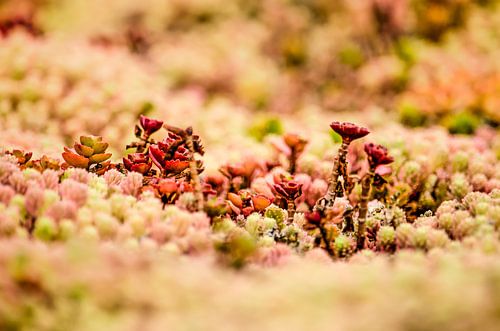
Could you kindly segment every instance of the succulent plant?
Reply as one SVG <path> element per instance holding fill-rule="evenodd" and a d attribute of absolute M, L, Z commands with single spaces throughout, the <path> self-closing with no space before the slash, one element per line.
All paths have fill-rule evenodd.
<path fill-rule="evenodd" d="M 388 153 L 387 149 L 383 146 L 371 143 L 367 143 L 363 146 L 366 153 L 369 165 L 369 170 L 363 179 L 358 219 L 357 244 L 358 249 L 363 249 L 365 245 L 366 218 L 368 209 L 368 203 L 370 196 L 374 176 L 377 168 L 384 165 L 392 163 L 394 160 Z"/>
<path fill-rule="evenodd" d="M 288 170 L 291 175 L 295 174 L 297 165 L 297 159 L 303 152 L 307 143 L 307 140 L 300 136 L 296 134 L 288 133 L 283 136 L 283 140 L 289 150 L 289 166 Z"/>
<path fill-rule="evenodd" d="M 65 147 L 62 156 L 69 167 L 81 168 L 100 174 L 104 173 L 108 168 L 111 162 L 107 161 L 111 156 L 111 153 L 104 153 L 108 147 L 108 143 L 102 141 L 102 137 L 90 136 L 80 136 L 80 143 L 74 143 L 74 150 Z"/>
<path fill-rule="evenodd" d="M 146 175 L 150 170 L 152 166 L 152 161 L 149 156 L 150 155 L 139 153 L 132 153 L 128 154 L 126 158 L 123 158 L 123 163 L 125 168 L 129 171 L 134 171 Z"/>
<path fill-rule="evenodd" d="M 338 180 L 341 175 L 345 183 L 348 179 L 347 168 L 347 163 L 346 159 L 349 145 L 353 141 L 362 138 L 371 132 L 366 128 L 349 122 L 332 122 L 330 126 L 332 130 L 341 136 L 342 140 L 342 144 L 335 159 L 331 174 L 330 175 L 328 186 L 328 190 L 325 196 L 319 200 L 317 202 L 314 208 L 317 212 L 323 213 L 325 209 L 330 208 L 333 206 L 337 194 L 339 182 Z"/>
<path fill-rule="evenodd" d="M 296 181 L 290 180 L 284 180 L 277 184 L 274 184 L 273 188 L 277 192 L 278 196 L 280 196 L 286 200 L 287 204 L 288 219 L 288 223 L 292 223 L 294 218 L 295 210 L 295 200 L 302 195 L 302 184 L 297 183 Z"/>

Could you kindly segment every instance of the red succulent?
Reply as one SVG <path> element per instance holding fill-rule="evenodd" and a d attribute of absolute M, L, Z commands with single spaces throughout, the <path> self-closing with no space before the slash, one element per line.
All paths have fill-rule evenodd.
<path fill-rule="evenodd" d="M 302 184 L 299 183 L 295 181 L 291 180 L 289 181 L 285 180 L 281 182 L 273 185 L 274 190 L 281 196 L 286 199 L 289 200 L 293 200 L 297 199 L 301 194 L 302 196 Z"/>
<path fill-rule="evenodd" d="M 166 195 L 174 193 L 178 191 L 179 187 L 179 185 L 176 180 L 169 178 L 165 178 L 167 179 L 160 179 L 154 186 L 161 195 Z"/>
<path fill-rule="evenodd" d="M 149 155 L 157 167 L 163 171 L 166 175 L 171 174 L 177 174 L 183 171 L 189 167 L 189 151 L 185 148 L 181 146 L 174 151 L 171 150 L 172 145 L 166 140 L 163 141 L 165 142 L 161 142 L 156 145 L 151 145 L 149 149 Z"/>
<path fill-rule="evenodd" d="M 363 137 L 369 134 L 371 132 L 366 128 L 352 123 L 346 122 L 339 122 L 335 121 L 330 124 L 330 127 L 337 133 L 341 136 L 343 140 L 347 140 L 352 141 Z"/>
<path fill-rule="evenodd" d="M 150 158 L 147 154 L 143 153 L 133 153 L 128 155 L 127 154 L 127 158 L 123 158 L 123 163 L 125 167 L 128 171 L 134 171 L 140 173 L 144 175 L 145 174 L 151 169 L 152 163 L 151 159 Z"/>
<path fill-rule="evenodd" d="M 384 146 L 371 143 L 367 143 L 364 145 L 364 149 L 368 157 L 368 161 L 371 168 L 375 168 L 381 165 L 391 164 L 394 160 L 394 158 L 388 154 L 388 150 Z"/>
<path fill-rule="evenodd" d="M 148 136 L 154 133 L 160 129 L 161 129 L 162 125 L 163 125 L 163 121 L 156 120 L 145 116 L 144 115 L 140 115 L 140 124 L 147 136 Z"/>
<path fill-rule="evenodd" d="M 7 153 L 16 157 L 20 165 L 23 165 L 29 162 L 32 157 L 33 153 L 31 152 L 25 152 L 21 150 L 16 149 L 11 152 L 8 151 Z"/>

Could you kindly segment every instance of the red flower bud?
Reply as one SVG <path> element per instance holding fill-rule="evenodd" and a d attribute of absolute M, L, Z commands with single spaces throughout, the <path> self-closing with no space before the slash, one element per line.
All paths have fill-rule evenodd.
<path fill-rule="evenodd" d="M 249 206 L 247 207 L 246 207 L 242 209 L 241 210 L 241 211 L 245 217 L 249 216 L 253 211 L 254 213 L 254 211 L 253 207 Z"/>
<path fill-rule="evenodd" d="M 330 125 L 331 128 L 343 138 L 341 139 L 352 141 L 363 137 L 369 134 L 371 132 L 366 128 L 352 123 L 346 122 L 332 122 Z"/>
<path fill-rule="evenodd" d="M 301 153 L 304 149 L 307 143 L 307 140 L 296 134 L 290 133 L 283 135 L 283 139 L 285 143 L 290 149 L 294 149 L 297 153 Z"/>
<path fill-rule="evenodd" d="M 147 135 L 150 135 L 157 131 L 162 127 L 163 123 L 163 121 L 161 121 L 149 118 L 143 115 L 140 115 L 140 124 L 141 126 L 144 130 Z"/>
<path fill-rule="evenodd" d="M 368 157 L 368 161 L 370 165 L 370 167 L 374 168 L 383 165 L 392 163 L 394 161 L 393 157 L 389 155 L 387 150 L 384 146 L 371 143 L 367 143 L 364 145 L 364 149 Z"/>

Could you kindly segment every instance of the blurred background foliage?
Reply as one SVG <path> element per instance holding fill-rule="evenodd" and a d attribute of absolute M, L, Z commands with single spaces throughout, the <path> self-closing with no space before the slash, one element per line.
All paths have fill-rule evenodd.
<path fill-rule="evenodd" d="M 496 127 L 500 122 L 500 37 L 500 12 L 496 0 L 373 0 L 359 1 L 337 0 L 174 0 L 168 1 L 154 0 L 39 0 L 0 0 L 0 21 L 5 39 L 0 53 L 2 64 L 0 91 L 0 114 L 37 111 L 57 120 L 58 126 L 47 131 L 62 131 L 63 137 L 73 138 L 81 120 L 64 119 L 65 114 L 79 112 L 84 108 L 105 107 L 116 115 L 126 109 L 124 116 L 114 117 L 126 127 L 141 113 L 150 113 L 167 108 L 168 102 L 186 103 L 180 95 L 196 95 L 200 103 L 192 107 L 203 107 L 215 100 L 222 100 L 231 107 L 260 113 L 293 114 L 312 107 L 333 112 L 363 113 L 377 108 L 408 126 L 444 125 L 451 133 L 472 133 L 483 123 Z M 46 73 L 39 74 L 40 68 L 49 67 L 53 70 L 54 65 L 59 67 L 54 79 L 65 81 L 63 91 L 56 96 L 66 99 L 52 107 L 37 102 L 48 98 L 46 94 L 38 95 L 32 85 L 45 85 Z M 281 123 L 276 123 L 274 115 L 260 114 L 246 130 L 260 140 L 267 132 L 279 134 Z M 31 60 L 18 53 L 21 42 L 12 41 L 10 26 L 16 26 L 37 35 Z M 85 129 L 95 134 L 124 135 L 120 125 L 111 132 L 104 127 L 110 118 L 100 113 Z M 32 130 L 45 121 L 31 118 L 11 125 Z M 99 87 L 100 97 L 93 95 L 94 103 L 88 103 L 89 96 L 79 82 Z M 88 54 L 82 55 L 78 49 L 72 51 L 69 42 L 87 45 Z M 38 107 L 22 107 L 27 103 L 36 103 Z M 98 68 L 99 72 L 89 72 L 90 66 Z M 69 101 L 64 96 L 73 93 Z"/>

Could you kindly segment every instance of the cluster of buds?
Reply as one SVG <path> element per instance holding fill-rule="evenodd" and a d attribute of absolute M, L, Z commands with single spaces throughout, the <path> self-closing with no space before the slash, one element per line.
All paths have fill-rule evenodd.
<path fill-rule="evenodd" d="M 163 121 L 154 119 L 141 115 L 139 120 L 139 124 L 135 128 L 135 136 L 140 140 L 127 146 L 127 148 L 135 148 L 135 153 L 129 155 L 123 159 L 123 163 L 126 169 L 130 171 L 135 171 L 147 176 L 151 177 L 156 175 L 156 171 L 151 169 L 153 164 L 158 168 L 160 178 L 166 178 L 185 179 L 193 188 L 196 198 L 197 210 L 203 209 L 204 196 L 200 180 L 198 176 L 204 169 L 202 161 L 195 159 L 195 154 L 204 155 L 204 150 L 199 136 L 193 134 L 192 128 L 182 129 L 168 125 L 164 125 Z M 151 138 L 151 135 L 160 130 L 163 126 L 167 131 L 167 137 L 162 140 L 157 142 Z M 156 191 L 160 190 L 156 179 L 150 178 L 151 183 L 156 186 Z M 167 196 L 166 200 L 171 200 L 170 193 L 160 194 L 163 197 Z M 174 182 L 169 181 L 168 185 L 163 186 L 173 189 Z"/>
<path fill-rule="evenodd" d="M 237 193 L 230 192 L 227 196 L 227 202 L 232 212 L 236 215 L 240 215 L 247 216 L 254 212 L 258 212 L 260 213 L 264 212 L 267 207 L 270 206 L 273 200 L 265 196 L 265 195 L 253 193 L 249 190 L 241 190 Z"/>
<path fill-rule="evenodd" d="M 248 188 L 259 166 L 258 163 L 252 160 L 247 160 L 247 162 L 243 162 L 235 164 L 227 164 L 219 168 L 220 173 L 227 177 L 229 181 L 229 192 L 237 192 L 242 189 Z"/>
<path fill-rule="evenodd" d="M 188 150 L 183 146 L 183 140 L 175 134 L 169 133 L 168 137 L 154 145 L 149 146 L 149 155 L 152 161 L 161 172 L 162 177 L 168 177 L 177 176 L 185 170 L 189 168 L 190 154 Z"/>
<path fill-rule="evenodd" d="M 143 175 L 147 175 L 151 173 L 150 172 L 152 165 L 152 160 L 150 159 L 148 154 L 142 153 L 132 153 L 127 155 L 127 157 L 123 158 L 123 164 L 126 170 L 131 171 L 137 172 Z"/>
<path fill-rule="evenodd" d="M 110 165 L 110 161 L 106 161 L 111 157 L 111 153 L 104 153 L 108 147 L 108 143 L 102 141 L 102 137 L 98 136 L 80 136 L 80 143 L 74 143 L 74 150 L 65 147 L 62 156 L 66 163 L 66 167 L 82 168 L 100 175 L 107 171 Z"/>
<path fill-rule="evenodd" d="M 312 212 L 306 214 L 306 218 L 311 226 L 319 229 L 323 241 L 327 251 L 333 256 L 336 254 L 330 245 L 327 227 L 333 224 L 337 226 L 337 230 L 341 230 L 344 222 L 343 233 L 352 233 L 354 230 L 353 209 L 346 198 L 345 203 L 341 203 L 341 199 L 337 200 L 338 197 L 345 197 L 351 190 L 354 185 L 353 178 L 349 176 L 347 168 L 347 157 L 349 145 L 355 140 L 362 138 L 369 134 L 369 129 L 350 123 L 332 122 L 330 126 L 332 130 L 340 136 L 342 140 L 342 144 L 334 163 L 330 177 L 327 193 L 316 202 Z M 365 246 L 366 230 L 366 221 L 368 202 L 372 193 L 372 186 L 377 179 L 377 185 L 381 187 L 384 182 L 383 176 L 391 173 L 391 169 L 386 166 L 395 160 L 388 153 L 387 149 L 383 146 L 370 143 L 364 144 L 364 152 L 366 153 L 369 167 L 367 174 L 361 180 L 361 196 L 358 206 L 359 211 L 358 215 L 357 240 L 357 248 L 362 250 Z"/>
<path fill-rule="evenodd" d="M 129 148 L 135 148 L 137 153 L 141 153 L 147 151 L 149 145 L 155 142 L 151 139 L 151 135 L 161 129 L 163 125 L 163 121 L 152 119 L 143 115 L 141 115 L 139 119 L 139 125 L 135 125 L 135 135 L 139 140 L 138 142 L 134 142 L 126 147 Z"/>
<path fill-rule="evenodd" d="M 27 152 L 17 149 L 10 151 L 6 151 L 6 154 L 16 157 L 20 169 L 24 169 L 31 168 L 42 172 L 47 169 L 58 170 L 60 169 L 60 162 L 57 160 L 44 155 L 39 159 L 32 159 L 33 153 L 31 152 Z"/>
<path fill-rule="evenodd" d="M 31 152 L 25 152 L 21 150 L 15 149 L 11 151 L 7 151 L 6 154 L 14 156 L 17 160 L 20 167 L 26 167 L 27 163 L 28 165 L 30 160 L 31 160 L 33 153 Z"/>
<path fill-rule="evenodd" d="M 161 173 L 162 177 L 178 177 L 188 168 L 192 171 L 190 167 L 191 163 L 194 163 L 198 174 L 203 171 L 203 163 L 194 159 L 194 154 L 197 153 L 203 155 L 204 151 L 198 136 L 193 136 L 191 127 L 185 130 L 174 128 L 174 130 L 168 132 L 168 136 L 161 141 L 149 147 L 149 156 L 154 164 L 157 166 Z M 192 151 L 189 145 L 189 136 L 192 140 Z M 168 127 L 172 129 L 174 127 Z"/>

